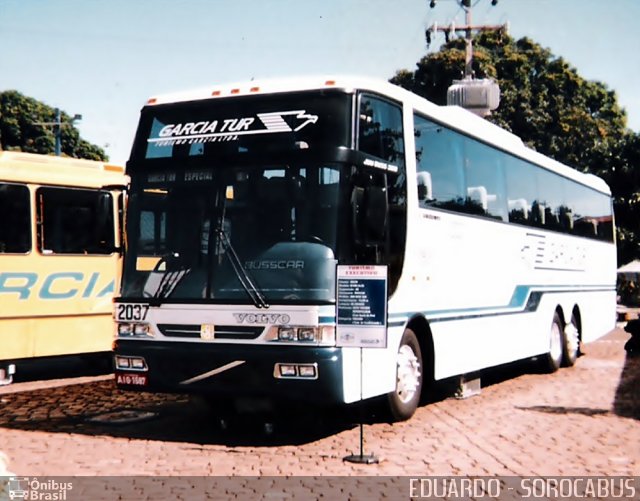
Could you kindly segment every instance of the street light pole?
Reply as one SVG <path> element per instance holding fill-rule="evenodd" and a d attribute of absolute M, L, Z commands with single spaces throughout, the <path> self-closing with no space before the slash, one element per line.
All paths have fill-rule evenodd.
<path fill-rule="evenodd" d="M 55 155 L 60 157 L 61 153 L 61 112 L 59 108 L 55 108 L 55 120 L 54 124 L 55 146 Z"/>
<path fill-rule="evenodd" d="M 73 125 L 75 121 L 82 119 L 82 115 L 76 114 L 67 122 L 62 122 L 61 110 L 58 108 L 54 108 L 55 117 L 53 122 L 35 122 L 34 125 L 51 126 L 53 127 L 53 129 L 55 140 L 55 147 L 54 151 L 56 156 L 61 156 L 62 152 L 62 146 L 61 135 L 62 127 L 65 126 Z"/>

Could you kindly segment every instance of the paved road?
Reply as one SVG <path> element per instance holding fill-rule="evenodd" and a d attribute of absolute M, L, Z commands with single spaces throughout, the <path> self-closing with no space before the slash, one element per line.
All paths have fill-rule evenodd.
<path fill-rule="evenodd" d="M 180 396 L 127 393 L 116 390 L 111 375 L 16 384 L 0 389 L 0 448 L 8 457 L 10 470 L 20 475 L 146 475 L 161 476 L 240 475 L 259 476 L 302 475 L 312 476 L 343 475 L 393 476 L 402 475 L 640 475 L 640 357 L 627 358 L 623 346 L 629 335 L 619 329 L 586 347 L 587 355 L 580 358 L 576 366 L 550 375 L 536 373 L 531 363 L 522 363 L 484 374 L 482 394 L 466 400 L 443 398 L 448 388 L 445 384 L 436 389 L 434 401 L 419 408 L 412 421 L 391 425 L 373 417 L 364 427 L 364 454 L 373 453 L 380 459 L 380 464 L 362 465 L 343 462 L 343 456 L 359 452 L 359 428 L 353 424 L 357 411 L 343 419 L 311 412 L 276 424 L 272 433 L 266 433 L 258 420 L 233 421 L 226 430 L 217 426 L 215 417 L 200 405 Z M 127 423 L 128 417 L 147 418 Z M 125 422 L 111 422 L 115 416 Z"/>

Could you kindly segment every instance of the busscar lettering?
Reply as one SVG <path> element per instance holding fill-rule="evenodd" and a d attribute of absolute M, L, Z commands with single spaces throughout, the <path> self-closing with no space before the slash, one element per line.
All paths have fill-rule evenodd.
<path fill-rule="evenodd" d="M 252 270 L 274 270 L 297 269 L 304 269 L 305 263 L 303 260 L 262 260 L 258 261 L 249 261 L 245 262 L 245 269 Z"/>

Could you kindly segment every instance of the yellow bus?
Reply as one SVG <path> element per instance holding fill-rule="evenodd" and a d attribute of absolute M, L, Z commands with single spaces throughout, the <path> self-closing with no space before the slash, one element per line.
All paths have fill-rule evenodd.
<path fill-rule="evenodd" d="M 112 299 L 121 265 L 121 250 L 120 229 L 123 217 L 123 196 L 128 180 L 123 167 L 102 162 L 16 152 L 0 151 L 0 308 L 0 385 L 11 383 L 16 369 L 21 363 L 33 358 L 105 352 L 111 351 L 113 334 Z"/>

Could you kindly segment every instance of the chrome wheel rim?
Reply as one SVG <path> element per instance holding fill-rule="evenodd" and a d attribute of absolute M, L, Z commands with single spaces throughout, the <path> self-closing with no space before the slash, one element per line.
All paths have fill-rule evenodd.
<path fill-rule="evenodd" d="M 420 385 L 421 371 L 420 364 L 416 355 L 411 347 L 407 345 L 402 345 L 398 353 L 397 376 L 396 393 L 399 399 L 402 403 L 406 403 L 412 400 L 416 394 Z"/>
<path fill-rule="evenodd" d="M 576 357 L 579 347 L 579 333 L 574 323 L 569 323 L 565 328 L 565 335 L 568 355 L 572 357 Z"/>
<path fill-rule="evenodd" d="M 550 348 L 550 352 L 551 358 L 555 361 L 560 362 L 562 358 L 563 347 L 562 346 L 562 335 L 560 327 L 557 322 L 553 321 L 551 332 Z"/>

